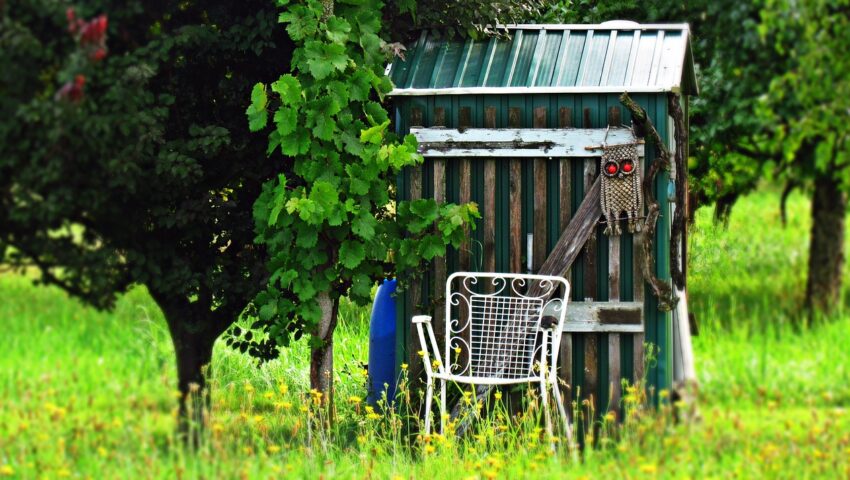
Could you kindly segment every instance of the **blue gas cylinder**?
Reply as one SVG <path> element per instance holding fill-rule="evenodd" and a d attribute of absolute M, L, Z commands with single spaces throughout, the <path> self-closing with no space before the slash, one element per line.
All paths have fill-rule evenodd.
<path fill-rule="evenodd" d="M 395 375 L 396 357 L 396 299 L 394 295 L 397 287 L 397 279 L 386 280 L 378 287 L 373 306 L 370 322 L 368 371 L 369 375 L 369 389 L 367 399 L 369 404 L 376 405 L 386 391 L 387 400 L 393 401 L 396 390 L 396 379 Z"/>

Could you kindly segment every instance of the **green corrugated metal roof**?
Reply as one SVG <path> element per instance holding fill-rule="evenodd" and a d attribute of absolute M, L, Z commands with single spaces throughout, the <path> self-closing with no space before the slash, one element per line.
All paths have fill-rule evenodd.
<path fill-rule="evenodd" d="M 645 25 L 624 21 L 615 21 L 596 25 L 515 25 L 506 27 L 511 38 L 462 39 L 458 37 L 450 38 L 437 32 L 425 31 L 409 49 L 404 61 L 397 59 L 390 67 L 389 74 L 396 87 L 390 95 L 434 95 L 490 93 L 556 93 L 655 92 L 673 91 L 694 95 L 698 93 L 689 41 L 688 24 Z"/>

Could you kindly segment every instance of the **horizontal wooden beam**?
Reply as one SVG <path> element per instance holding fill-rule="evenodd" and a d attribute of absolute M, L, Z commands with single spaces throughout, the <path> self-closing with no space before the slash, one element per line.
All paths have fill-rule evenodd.
<path fill-rule="evenodd" d="M 636 142 L 630 129 L 621 127 L 606 129 L 590 129 L 568 128 L 555 129 L 543 128 L 522 128 L 488 129 L 477 128 L 459 129 L 411 127 L 410 131 L 416 138 L 419 143 L 419 153 L 427 157 L 503 157 L 514 158 L 577 157 L 587 158 L 602 155 L 602 150 L 595 148 L 603 144 L 619 144 Z M 644 156 L 644 145 L 637 145 L 639 155 Z"/>
<path fill-rule="evenodd" d="M 644 306 L 642 302 L 569 302 L 563 332 L 611 332 L 632 333 L 644 331 L 643 318 Z"/>

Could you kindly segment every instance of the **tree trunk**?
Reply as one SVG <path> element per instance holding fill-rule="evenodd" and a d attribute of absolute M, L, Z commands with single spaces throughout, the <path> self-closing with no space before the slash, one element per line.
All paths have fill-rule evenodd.
<path fill-rule="evenodd" d="M 841 190 L 838 180 L 827 174 L 819 174 L 815 179 L 815 186 L 812 205 L 812 226 L 808 275 L 805 304 L 810 312 L 830 313 L 839 305 L 840 300 L 842 273 L 844 258 L 845 217 L 848 203 L 847 195 Z"/>
<path fill-rule="evenodd" d="M 217 336 L 213 336 L 208 331 L 188 332 L 178 324 L 175 328 L 171 328 L 171 334 L 176 356 L 179 398 L 178 432 L 189 444 L 196 445 L 206 425 L 210 406 L 210 392 L 206 382 L 209 367 L 212 358 L 213 346 Z"/>
<path fill-rule="evenodd" d="M 332 419 L 333 397 L 333 335 L 337 321 L 338 299 L 331 299 L 327 292 L 323 292 L 318 295 L 319 304 L 322 314 L 316 337 L 321 342 L 321 346 L 313 348 L 311 354 L 310 379 L 312 388 L 320 392 L 329 412 L 329 419 Z"/>

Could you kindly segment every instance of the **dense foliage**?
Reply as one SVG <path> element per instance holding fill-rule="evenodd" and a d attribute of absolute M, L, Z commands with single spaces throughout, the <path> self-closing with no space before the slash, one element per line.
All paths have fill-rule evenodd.
<path fill-rule="evenodd" d="M 432 198 L 394 204 L 394 180 L 402 168 L 422 162 L 412 134 L 399 141 L 389 132 L 390 121 L 381 100 L 393 87 L 383 71 L 388 60 L 380 35 L 380 18 L 374 14 L 384 6 L 378 1 L 332 3 L 309 1 L 290 4 L 280 18 L 297 46 L 292 55 L 291 75 L 286 73 L 268 87 L 261 83 L 254 86 L 247 114 L 252 131 L 265 127 L 271 109 L 274 128 L 269 135 L 269 155 L 279 150 L 290 159 L 289 172 L 266 184 L 254 210 L 259 242 L 269 250 L 269 286 L 256 300 L 259 319 L 253 326 L 267 333 L 258 339 L 251 335 L 237 342 L 266 358 L 277 356 L 277 347 L 308 332 L 315 362 L 311 374 L 314 387 L 327 392 L 332 369 L 330 356 L 339 298 L 344 295 L 360 305 L 370 301 L 372 288 L 377 280 L 398 271 L 412 271 L 420 262 L 444 254 L 447 244 L 458 246 L 464 237 L 463 227 L 478 215 L 476 205 L 437 205 Z M 269 87 L 273 103 L 269 104 Z"/>

